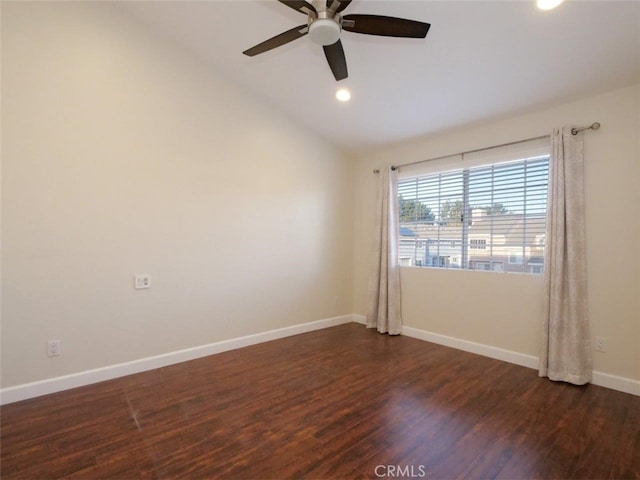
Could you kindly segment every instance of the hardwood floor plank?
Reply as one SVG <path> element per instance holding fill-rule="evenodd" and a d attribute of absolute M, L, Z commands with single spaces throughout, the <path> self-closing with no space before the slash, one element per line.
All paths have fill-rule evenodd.
<path fill-rule="evenodd" d="M 611 470 L 607 478 L 628 479 L 640 479 L 640 404 L 638 397 L 627 395 L 628 407 L 625 415 L 618 417 L 621 422 L 617 436 L 617 442 L 615 446 Z"/>
<path fill-rule="evenodd" d="M 578 387 L 539 378 L 533 370 L 406 337 L 389 337 L 353 323 L 253 346 L 1 407 L 1 475 L 3 479 L 74 478 L 78 479 L 181 478 L 252 479 L 373 479 L 391 471 L 387 478 L 414 478 L 420 473 L 430 480 L 458 478 L 473 479 L 587 478 L 640 479 L 640 398 L 594 386 Z"/>

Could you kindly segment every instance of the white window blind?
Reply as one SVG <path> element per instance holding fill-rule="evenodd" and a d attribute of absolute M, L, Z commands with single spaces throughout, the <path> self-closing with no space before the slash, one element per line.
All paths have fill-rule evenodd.
<path fill-rule="evenodd" d="M 549 170 L 549 149 L 548 142 L 522 145 L 516 148 L 489 150 L 469 157 L 451 157 L 438 166 L 428 165 L 421 171 L 400 168 L 398 191 L 400 227 L 399 232 L 399 257 L 401 266 L 468 269 L 486 271 L 542 274 L 544 256 L 548 174 Z"/>

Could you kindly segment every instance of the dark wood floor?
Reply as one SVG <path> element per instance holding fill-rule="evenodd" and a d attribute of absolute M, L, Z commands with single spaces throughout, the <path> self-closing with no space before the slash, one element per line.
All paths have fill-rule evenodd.
<path fill-rule="evenodd" d="M 152 371 L 1 407 L 1 478 L 117 478 L 304 479 L 424 478 L 429 479 L 640 478 L 640 398 L 595 386 L 577 387 L 543 380 L 532 370 L 409 338 L 384 336 L 354 323 L 266 343 Z"/>

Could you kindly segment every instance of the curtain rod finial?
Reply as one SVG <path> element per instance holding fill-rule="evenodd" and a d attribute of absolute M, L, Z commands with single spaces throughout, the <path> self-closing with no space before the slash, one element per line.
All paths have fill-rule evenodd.
<path fill-rule="evenodd" d="M 571 130 L 571 134 L 575 136 L 576 135 L 580 132 L 584 131 L 585 130 L 598 130 L 601 126 L 602 125 L 598 122 L 594 122 L 589 126 L 585 127 L 573 128 Z"/>
<path fill-rule="evenodd" d="M 375 169 L 374 168 L 373 173 L 376 174 L 380 173 L 380 169 Z M 392 166 L 390 167 L 392 171 L 398 170 L 396 166 Z"/>

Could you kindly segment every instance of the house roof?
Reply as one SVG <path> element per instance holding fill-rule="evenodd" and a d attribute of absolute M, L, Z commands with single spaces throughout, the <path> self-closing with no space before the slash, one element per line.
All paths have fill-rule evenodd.
<path fill-rule="evenodd" d="M 417 235 L 415 231 L 414 231 L 410 228 L 401 226 L 399 229 L 399 235 L 405 237 L 416 237 Z"/>
<path fill-rule="evenodd" d="M 526 244 L 535 244 L 545 232 L 545 216 L 538 215 L 510 214 L 503 214 L 482 217 L 473 221 L 468 230 L 470 239 L 476 238 L 503 237 L 506 244 L 523 244 L 523 238 Z M 428 239 L 439 238 L 443 240 L 460 240 L 462 233 L 460 226 L 439 226 L 432 224 L 413 222 L 401 222 L 400 227 L 400 235 L 406 237 L 415 237 L 421 239 Z M 402 232 L 412 232 L 410 235 Z"/>

